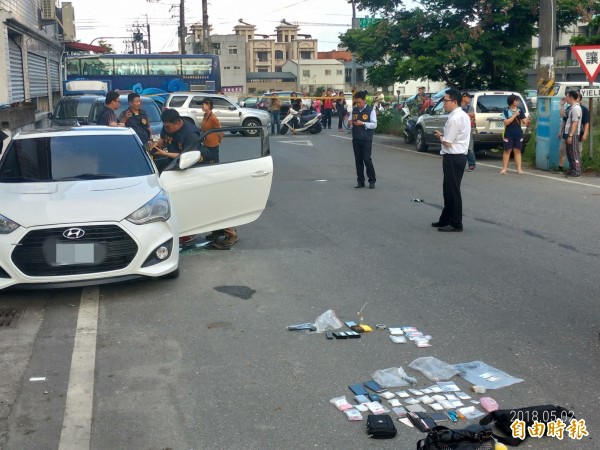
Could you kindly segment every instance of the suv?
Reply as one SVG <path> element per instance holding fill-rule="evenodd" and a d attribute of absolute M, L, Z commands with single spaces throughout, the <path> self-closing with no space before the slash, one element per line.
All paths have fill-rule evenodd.
<path fill-rule="evenodd" d="M 62 97 L 55 106 L 54 112 L 47 115 L 53 126 L 71 126 L 75 124 L 84 125 L 89 125 L 96 124 L 102 113 L 105 103 L 105 96 L 93 95 L 71 95 Z M 159 138 L 162 127 L 160 110 L 157 104 L 149 97 L 141 96 L 141 108 L 147 113 L 154 141 Z M 117 116 L 129 106 L 127 95 L 120 95 L 120 107 L 114 112 Z"/>
<path fill-rule="evenodd" d="M 502 137 L 504 130 L 504 123 L 501 114 L 508 107 L 507 99 L 510 94 L 518 95 L 520 102 L 520 106 L 524 111 L 526 116 L 530 117 L 527 105 L 519 93 L 507 91 L 478 91 L 470 93 L 475 96 L 470 100 L 475 112 L 475 118 L 471 121 L 473 149 L 475 152 L 500 146 L 502 142 Z M 415 143 L 417 151 L 424 152 L 430 147 L 439 148 L 440 143 L 433 133 L 437 130 L 442 130 L 448 118 L 448 114 L 443 108 L 443 97 L 426 113 L 419 117 L 415 126 Z M 529 127 L 522 125 L 524 133 L 524 144 L 528 142 L 531 133 Z"/>
<path fill-rule="evenodd" d="M 201 124 L 204 113 L 202 109 L 202 100 L 208 97 L 212 99 L 213 103 L 213 112 L 219 120 L 222 127 L 266 127 L 270 126 L 271 119 L 269 113 L 258 109 L 241 107 L 222 95 L 198 92 L 178 92 L 169 94 L 164 107 L 177 110 L 183 119 L 191 122 L 198 126 Z M 256 136 L 260 133 L 258 130 L 243 130 L 242 133 L 246 136 Z"/>

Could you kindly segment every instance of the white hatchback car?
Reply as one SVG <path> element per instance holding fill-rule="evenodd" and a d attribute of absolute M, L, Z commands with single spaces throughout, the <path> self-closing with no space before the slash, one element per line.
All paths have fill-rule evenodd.
<path fill-rule="evenodd" d="M 160 174 L 132 129 L 92 126 L 29 131 L 16 134 L 0 160 L 0 289 L 11 287 L 65 287 L 109 283 L 144 277 L 174 277 L 178 275 L 179 256 L 178 237 L 244 224 L 257 219 L 265 208 L 271 186 L 273 166 L 266 130 L 260 129 L 261 139 L 252 139 L 257 151 L 249 152 L 247 139 L 225 138 L 222 143 L 221 164 L 198 165 L 200 151 L 185 152 Z"/>

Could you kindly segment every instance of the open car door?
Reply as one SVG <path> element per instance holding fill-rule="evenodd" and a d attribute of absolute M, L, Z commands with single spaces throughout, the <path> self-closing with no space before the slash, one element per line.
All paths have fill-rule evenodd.
<path fill-rule="evenodd" d="M 246 127 L 227 127 L 219 130 L 226 132 L 219 149 L 219 163 L 211 164 L 198 164 L 186 169 L 165 170 L 160 177 L 163 186 L 170 194 L 180 236 L 202 233 L 245 224 L 256 220 L 265 209 L 271 187 L 273 171 L 273 162 L 270 153 L 268 133 L 264 127 L 260 128 L 260 133 L 251 139 L 244 137 L 240 134 Z M 207 134 L 219 131 L 211 130 Z M 236 130 L 236 134 L 228 133 Z"/>

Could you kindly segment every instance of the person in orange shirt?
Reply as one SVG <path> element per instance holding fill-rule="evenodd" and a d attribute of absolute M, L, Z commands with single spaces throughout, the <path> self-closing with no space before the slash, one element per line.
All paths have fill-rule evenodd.
<path fill-rule="evenodd" d="M 223 131 L 218 133 L 211 133 L 204 137 L 203 144 L 201 164 L 212 164 L 219 163 L 219 146 L 224 135 Z M 204 133 L 208 132 L 209 130 L 221 128 L 220 122 L 217 116 L 213 112 L 213 100 L 209 97 L 207 97 L 202 100 L 202 108 L 204 115 L 200 127 L 201 131 Z"/>
<path fill-rule="evenodd" d="M 202 157 L 201 164 L 219 164 L 219 147 L 224 135 L 223 131 L 206 135 L 203 140 Z M 212 232 L 206 236 L 207 240 L 212 241 L 211 247 L 217 249 L 223 250 L 228 249 L 238 241 L 238 236 L 235 228 L 225 228 L 227 229 L 217 230 Z M 202 102 L 202 108 L 204 112 L 204 116 L 200 125 L 202 133 L 206 133 L 210 130 L 221 128 L 220 121 L 213 112 L 213 100 L 209 97 L 205 97 Z"/>

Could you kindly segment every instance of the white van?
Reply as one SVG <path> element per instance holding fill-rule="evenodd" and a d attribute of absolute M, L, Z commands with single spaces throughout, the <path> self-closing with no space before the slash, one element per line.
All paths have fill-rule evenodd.
<path fill-rule="evenodd" d="M 585 82 L 573 81 L 563 81 L 559 82 L 555 82 L 555 96 L 564 97 L 569 90 L 574 90 L 578 91 L 584 88 L 588 88 L 591 84 L 592 88 L 599 89 L 600 87 L 600 83 L 590 83 L 586 81 Z"/>

